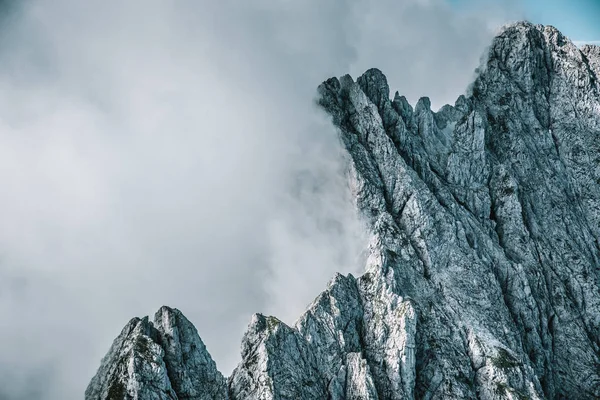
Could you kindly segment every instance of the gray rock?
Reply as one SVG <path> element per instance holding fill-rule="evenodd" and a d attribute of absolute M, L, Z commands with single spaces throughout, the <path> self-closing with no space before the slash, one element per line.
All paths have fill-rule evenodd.
<path fill-rule="evenodd" d="M 362 358 L 360 353 L 349 353 L 346 358 L 345 365 L 346 372 L 345 381 L 346 390 L 345 391 L 345 400 L 377 400 L 378 398 L 369 367 L 366 360 Z"/>
<path fill-rule="evenodd" d="M 327 399 L 327 384 L 318 365 L 318 360 L 312 347 L 296 330 L 288 326 L 274 317 L 266 317 L 260 314 L 255 314 L 243 339 L 242 346 L 242 360 L 229 379 L 229 388 L 230 398 L 234 400 L 241 399 L 289 400 L 296 399 Z"/>
<path fill-rule="evenodd" d="M 166 308 L 159 311 L 153 327 L 145 320 L 134 319 L 115 341 L 86 393 L 86 399 L 106 399 L 110 390 L 120 393 L 116 398 L 313 399 L 600 399 L 600 47 L 591 46 L 576 47 L 556 29 L 522 22 L 506 26 L 492 43 L 468 95 L 434 113 L 428 98 L 421 98 L 414 108 L 396 92 L 392 101 L 385 75 L 373 68 L 354 81 L 349 75 L 330 79 L 319 86 L 319 105 L 330 115 L 351 158 L 350 183 L 371 235 L 366 271 L 361 277 L 336 275 L 292 328 L 273 317 L 254 315 L 242 342 L 242 360 L 227 380 L 228 394 L 222 380 L 192 325 L 179 313 Z"/>
<path fill-rule="evenodd" d="M 128 323 L 119 336 L 113 343 L 107 355 L 102 361 L 99 371 L 89 385 L 85 393 L 85 399 L 136 400 L 154 399 L 159 400 L 174 400 L 178 398 L 172 387 L 167 374 L 167 369 L 163 360 L 164 350 L 156 343 L 157 333 L 147 317 L 142 319 L 134 318 Z"/>
<path fill-rule="evenodd" d="M 532 398 L 595 398 L 600 396 L 598 361 L 600 302 L 598 279 L 600 192 L 600 100 L 597 76 L 598 48 L 590 46 L 580 50 L 553 28 L 520 23 L 506 27 L 494 40 L 485 63 L 467 98 L 461 97 L 454 106 L 432 113 L 428 99 L 420 99 L 411 118 L 397 96 L 390 102 L 386 80 L 379 71 L 369 70 L 354 83 L 348 76 L 329 80 L 319 87 L 321 105 L 330 113 L 354 162 L 357 202 L 370 221 L 374 235 L 372 269 L 394 271 L 395 283 L 388 285 L 395 294 L 413 299 L 417 318 L 415 398 L 501 398 L 518 396 Z M 382 382 L 375 372 L 375 385 Z"/>
<path fill-rule="evenodd" d="M 221 373 L 217 371 L 215 363 L 210 356 L 195 327 L 183 315 L 179 310 L 163 307 L 155 314 L 154 324 L 159 334 L 159 342 L 165 353 L 163 358 L 168 370 L 168 374 L 171 384 L 179 399 L 202 400 L 225 399 L 227 396 L 226 381 Z"/>
<path fill-rule="evenodd" d="M 89 385 L 85 393 L 86 400 L 201 400 L 227 399 L 226 381 L 216 369 L 216 365 L 208 353 L 195 328 L 178 310 L 163 307 L 156 313 L 154 323 L 148 321 L 148 317 L 132 319 L 113 343 L 108 353 L 102 361 L 99 370 Z"/>

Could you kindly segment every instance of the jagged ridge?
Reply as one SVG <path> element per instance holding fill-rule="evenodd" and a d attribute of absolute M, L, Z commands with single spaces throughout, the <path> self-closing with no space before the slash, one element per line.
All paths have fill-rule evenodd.
<path fill-rule="evenodd" d="M 206 361 L 191 365 L 175 361 L 181 358 L 161 333 L 162 318 L 155 318 L 154 328 L 145 320 L 134 319 L 118 337 L 86 393 L 86 399 L 383 399 L 557 399 L 600 398 L 600 293 L 598 284 L 600 260 L 600 47 L 586 45 L 580 50 L 554 28 L 527 23 L 509 25 L 495 38 L 470 94 L 434 113 L 427 98 L 420 99 L 414 109 L 397 93 L 390 101 L 388 84 L 382 72 L 372 68 L 354 82 L 350 76 L 329 79 L 319 87 L 319 103 L 331 116 L 352 159 L 351 177 L 357 202 L 372 231 L 367 272 L 358 279 L 337 275 L 292 328 L 273 317 L 254 315 L 242 342 L 242 360 L 229 378 L 226 387 L 199 338 L 197 356 Z M 185 375 L 199 385 L 176 383 Z M 192 326 L 187 332 L 197 337 Z"/>

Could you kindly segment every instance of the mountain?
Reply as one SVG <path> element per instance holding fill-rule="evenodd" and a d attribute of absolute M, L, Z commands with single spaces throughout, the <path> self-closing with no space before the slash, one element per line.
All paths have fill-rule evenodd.
<path fill-rule="evenodd" d="M 600 46 L 577 47 L 553 27 L 520 22 L 505 27 L 494 40 L 467 95 L 433 113 L 428 97 L 420 99 L 414 108 L 397 92 L 391 101 L 386 77 L 373 68 L 354 81 L 350 76 L 329 79 L 318 87 L 320 106 L 329 113 L 353 162 L 350 177 L 357 204 L 372 234 L 365 274 L 359 277 L 337 275 L 292 327 L 272 317 L 255 314 L 242 340 L 241 361 L 227 380 L 220 374 L 192 324 L 179 311 L 163 307 L 152 321 L 134 318 L 115 341 L 85 393 L 87 400 L 122 399 L 348 399 L 600 399 L 600 52 Z"/>

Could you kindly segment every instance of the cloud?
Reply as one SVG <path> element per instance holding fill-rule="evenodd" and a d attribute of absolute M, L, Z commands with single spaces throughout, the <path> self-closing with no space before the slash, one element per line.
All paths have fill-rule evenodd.
<path fill-rule="evenodd" d="M 578 41 L 573 41 L 574 44 L 579 47 L 586 45 L 600 45 L 600 40 L 594 41 L 595 40 L 586 41 L 576 40 Z"/>
<path fill-rule="evenodd" d="M 397 90 L 413 104 L 422 96 L 430 96 L 434 109 L 446 104 L 453 104 L 458 94 L 462 94 L 474 77 L 474 71 L 485 49 L 489 45 L 497 26 L 519 17 L 519 9 L 513 1 L 473 1 L 463 0 L 458 11 L 448 3 L 440 1 L 422 1 L 371 0 L 358 3 L 355 13 L 360 16 L 356 42 L 358 58 L 351 65 L 352 74 L 356 75 L 375 65 L 385 73 L 392 90 Z"/>
<path fill-rule="evenodd" d="M 415 101 L 421 95 L 431 95 L 435 105 L 451 101 L 466 88 L 500 13 L 468 9 L 459 12 L 440 1 L 278 1 L 164 2 L 156 0 L 119 2 L 93 0 L 84 2 L 29 0 L 13 7 L 3 21 L 0 38 L 0 180 L 4 191 L 0 199 L 0 317 L 5 323 L 0 338 L 5 347 L 0 365 L 0 399 L 58 399 L 79 398 L 113 339 L 130 317 L 145 315 L 166 304 L 179 308 L 194 322 L 221 369 L 228 374 L 239 358 L 239 341 L 252 312 L 275 313 L 289 323 L 320 292 L 334 272 L 360 272 L 365 233 L 353 207 L 343 172 L 347 164 L 333 128 L 313 103 L 316 86 L 326 78 L 350 72 L 356 75 L 375 65 L 389 76 L 391 86 Z"/>

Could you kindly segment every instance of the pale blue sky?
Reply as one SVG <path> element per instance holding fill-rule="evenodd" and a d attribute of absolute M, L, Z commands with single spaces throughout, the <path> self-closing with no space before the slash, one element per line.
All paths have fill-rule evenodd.
<path fill-rule="evenodd" d="M 574 41 L 600 41 L 600 0 L 447 0 L 457 6 L 468 8 L 475 7 L 486 7 L 485 2 L 496 5 L 501 4 L 507 9 L 514 8 L 515 12 L 513 15 L 519 15 L 531 22 L 554 26 Z"/>
<path fill-rule="evenodd" d="M 553 25 L 573 40 L 578 41 L 600 41 L 600 0 L 524 0 L 524 10 L 528 19 L 533 22 Z"/>

